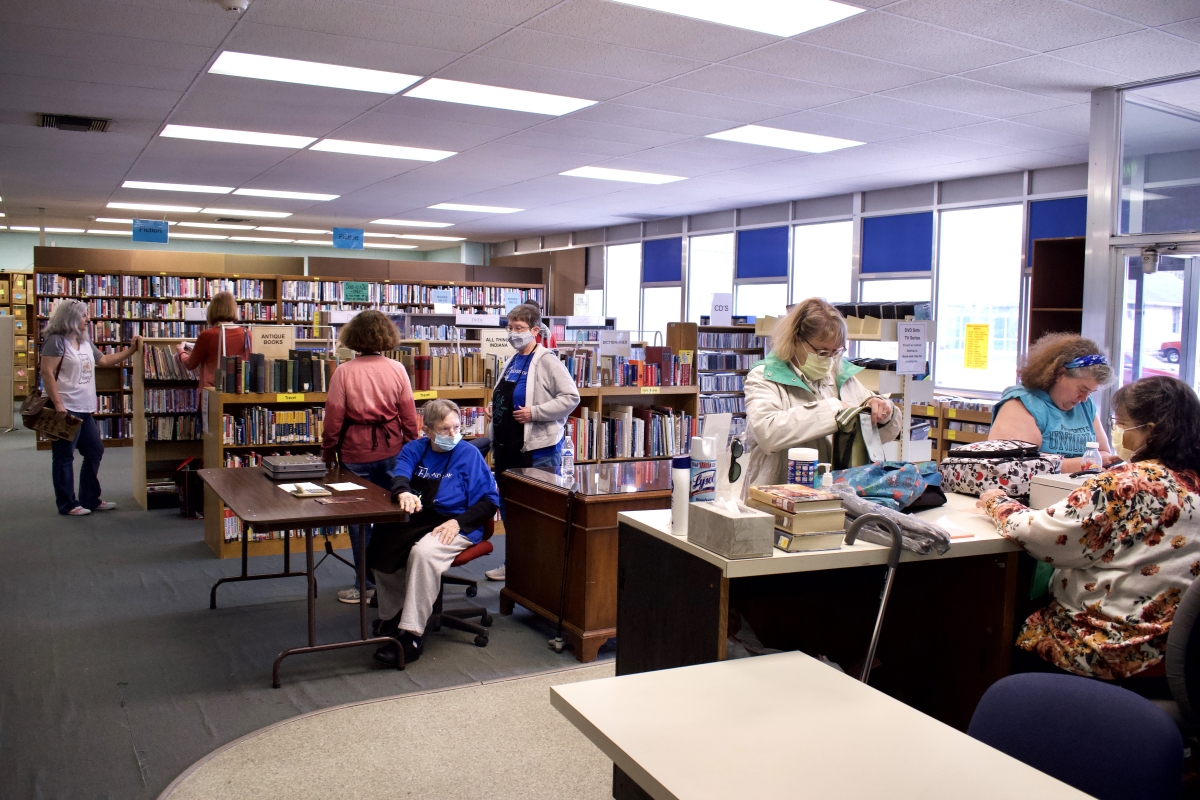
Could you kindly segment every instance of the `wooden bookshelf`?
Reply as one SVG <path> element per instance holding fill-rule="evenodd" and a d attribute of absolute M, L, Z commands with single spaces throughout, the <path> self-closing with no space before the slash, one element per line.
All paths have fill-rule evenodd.
<path fill-rule="evenodd" d="M 702 425 L 704 398 L 732 398 L 741 400 L 742 411 L 732 411 L 734 421 L 731 433 L 744 433 L 746 414 L 744 410 L 744 381 L 747 374 L 766 355 L 766 347 L 769 337 L 756 334 L 755 324 L 723 326 L 701 325 L 696 328 L 696 351 L 695 370 L 699 393 L 698 408 Z M 704 353 L 730 353 L 751 357 L 758 356 L 758 360 L 752 365 L 734 369 L 706 368 L 701 365 Z M 716 335 L 735 334 L 754 346 L 728 347 L 699 343 L 705 341 L 706 335 Z M 727 381 L 737 384 L 738 388 L 713 388 L 718 376 L 727 376 Z M 672 329 L 669 325 L 668 332 L 669 340 Z M 688 323 L 674 323 L 671 325 L 685 325 Z"/>
<path fill-rule="evenodd" d="M 180 380 L 146 379 L 144 355 L 140 352 L 133 357 L 132 411 L 133 481 L 133 496 L 144 510 L 150 509 L 150 499 L 147 493 L 147 485 L 152 478 L 173 478 L 180 463 L 190 457 L 203 459 L 203 443 L 201 439 L 189 440 L 161 440 L 148 438 L 148 421 L 159 414 L 146 412 L 146 389 L 187 389 L 198 392 L 199 383 L 196 379 Z M 181 338 L 143 339 L 143 345 L 174 348 L 178 343 L 191 340 Z M 194 415 L 199 420 L 200 400 L 197 396 L 197 410 Z M 177 412 L 168 416 L 187 416 L 186 412 Z"/>
<path fill-rule="evenodd" d="M 1044 334 L 1054 332 L 1079 333 L 1082 328 L 1085 246 L 1085 237 L 1062 238 L 1034 240 L 1030 256 L 1031 270 L 1027 343 L 1032 344 Z"/>

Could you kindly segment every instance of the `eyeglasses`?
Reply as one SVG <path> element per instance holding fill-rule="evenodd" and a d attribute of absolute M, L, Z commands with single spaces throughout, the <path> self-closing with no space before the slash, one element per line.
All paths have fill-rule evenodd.
<path fill-rule="evenodd" d="M 802 343 L 806 346 L 810 353 L 821 357 L 836 358 L 842 355 L 847 350 L 844 346 L 832 350 L 826 349 L 817 349 L 805 339 L 801 338 Z"/>
<path fill-rule="evenodd" d="M 510 325 L 505 329 L 509 333 L 526 333 L 531 331 L 532 329 L 528 327 L 517 329 Z"/>
<path fill-rule="evenodd" d="M 452 427 L 443 427 L 439 429 L 435 429 L 434 433 L 438 435 L 447 435 L 451 436 L 459 434 L 461 430 L 461 426 L 454 426 Z"/>
<path fill-rule="evenodd" d="M 743 455 L 744 449 L 741 441 L 735 438 L 731 443 L 730 449 L 731 457 L 728 478 L 731 484 L 736 482 L 740 477 L 742 473 L 742 468 L 737 459 Z"/>

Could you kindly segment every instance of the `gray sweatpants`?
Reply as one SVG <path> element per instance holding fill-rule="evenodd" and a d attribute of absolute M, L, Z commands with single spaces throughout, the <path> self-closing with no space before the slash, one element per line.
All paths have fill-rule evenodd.
<path fill-rule="evenodd" d="M 384 620 L 392 619 L 404 609 L 398 627 L 417 636 L 422 635 L 440 590 L 440 580 L 458 554 L 472 545 L 471 541 L 460 534 L 449 544 L 442 544 L 435 534 L 429 533 L 422 537 L 411 549 L 405 569 L 390 573 L 374 571 L 377 598 L 380 618 Z"/>

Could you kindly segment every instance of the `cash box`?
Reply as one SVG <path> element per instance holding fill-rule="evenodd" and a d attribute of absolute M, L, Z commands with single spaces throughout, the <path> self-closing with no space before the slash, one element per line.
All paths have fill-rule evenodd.
<path fill-rule="evenodd" d="M 263 456 L 261 464 L 268 477 L 277 480 L 295 480 L 321 478 L 325 477 L 328 470 L 322 458 L 312 455 L 289 456 L 285 455 Z"/>

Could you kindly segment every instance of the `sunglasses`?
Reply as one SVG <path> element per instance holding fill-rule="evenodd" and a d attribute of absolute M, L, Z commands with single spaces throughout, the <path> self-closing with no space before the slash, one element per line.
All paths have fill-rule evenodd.
<path fill-rule="evenodd" d="M 737 459 L 741 457 L 744 453 L 744 449 L 741 441 L 735 438 L 731 444 L 731 456 L 730 465 L 728 473 L 728 479 L 731 484 L 736 482 L 740 477 L 742 473 L 742 468 Z"/>

